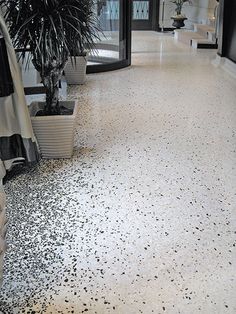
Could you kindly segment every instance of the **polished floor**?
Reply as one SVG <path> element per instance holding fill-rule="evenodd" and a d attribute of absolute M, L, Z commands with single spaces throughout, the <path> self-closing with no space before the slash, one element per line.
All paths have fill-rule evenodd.
<path fill-rule="evenodd" d="M 8 238 L 9 247 L 6 255 L 4 283 L 0 292 L 0 313 L 7 314 L 24 313 L 127 314 L 150 313 L 213 314 L 236 313 L 236 107 L 236 82 L 231 76 L 212 66 L 211 61 L 217 53 L 211 50 L 195 51 L 184 45 L 175 42 L 171 34 L 162 35 L 152 32 L 135 32 L 133 38 L 133 64 L 130 68 L 108 73 L 89 75 L 85 86 L 70 88 L 70 98 L 78 98 L 80 109 L 77 124 L 75 152 L 71 160 L 56 160 L 42 161 L 39 167 L 24 172 L 7 183 L 9 227 Z"/>

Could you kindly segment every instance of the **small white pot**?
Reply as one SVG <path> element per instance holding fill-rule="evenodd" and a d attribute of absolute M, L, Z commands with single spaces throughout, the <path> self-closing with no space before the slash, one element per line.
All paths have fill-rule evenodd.
<path fill-rule="evenodd" d="M 66 79 L 68 85 L 81 85 L 85 83 L 86 77 L 87 57 L 88 59 L 87 55 L 85 56 L 79 56 L 75 57 L 76 61 L 75 63 L 74 59 L 72 63 L 71 59 L 69 59 L 66 65 L 64 70 Z"/>
<path fill-rule="evenodd" d="M 38 142 L 41 154 L 43 158 L 69 158 L 72 156 L 74 144 L 74 137 L 75 123 L 78 110 L 78 106 L 77 102 L 73 101 L 61 101 L 59 104 L 69 109 L 73 109 L 73 115 L 64 115 L 42 116 L 36 116 L 37 112 L 44 108 L 44 102 L 34 102 L 29 106 L 29 110 L 32 124 L 34 132 Z"/>

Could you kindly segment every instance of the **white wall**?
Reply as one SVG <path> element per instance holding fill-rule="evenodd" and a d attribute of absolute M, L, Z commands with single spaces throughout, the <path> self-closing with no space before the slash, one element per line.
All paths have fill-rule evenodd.
<path fill-rule="evenodd" d="M 186 28 L 191 29 L 193 28 L 193 23 L 208 23 L 210 18 L 214 17 L 214 9 L 218 1 L 214 0 L 191 0 L 191 4 L 187 3 L 186 2 L 183 6 L 182 13 L 185 14 L 188 19 L 185 23 L 186 27 Z M 172 22 L 171 17 L 171 16 L 175 14 L 175 4 L 172 3 L 172 0 L 165 0 L 165 6 L 164 23 L 164 27 L 172 27 L 173 20 Z M 160 0 L 160 25 L 162 28 L 162 4 L 163 4 L 162 0 Z"/>

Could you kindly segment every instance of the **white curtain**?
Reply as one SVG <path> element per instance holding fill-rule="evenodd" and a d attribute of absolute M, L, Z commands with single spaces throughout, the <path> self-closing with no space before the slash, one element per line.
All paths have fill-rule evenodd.
<path fill-rule="evenodd" d="M 22 80 L 20 71 L 13 46 L 3 17 L 0 13 L 0 30 L 5 40 L 10 70 L 13 82 L 14 92 L 10 96 L 0 97 L 0 184 L 7 171 L 16 163 L 22 162 L 31 163 L 38 162 L 39 156 L 36 140 L 32 129 L 31 122 L 26 102 Z"/>

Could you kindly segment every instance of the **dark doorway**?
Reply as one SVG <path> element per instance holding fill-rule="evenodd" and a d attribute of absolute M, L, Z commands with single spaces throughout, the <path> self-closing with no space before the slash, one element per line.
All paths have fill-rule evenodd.
<path fill-rule="evenodd" d="M 133 0 L 132 3 L 132 29 L 135 30 L 157 30 L 159 22 L 159 4 L 160 0 Z"/>

